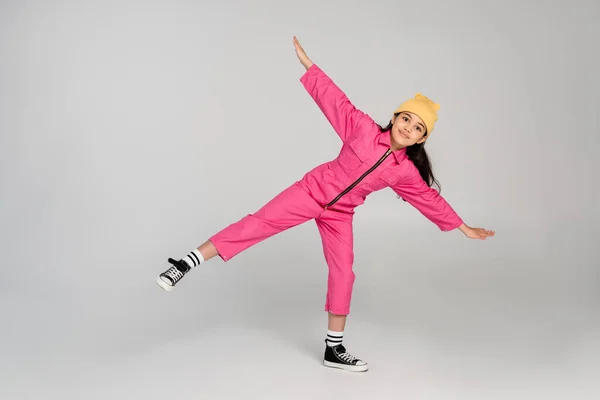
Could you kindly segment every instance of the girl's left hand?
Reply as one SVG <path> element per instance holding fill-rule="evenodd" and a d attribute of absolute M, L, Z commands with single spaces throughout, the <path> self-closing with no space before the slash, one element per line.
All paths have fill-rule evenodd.
<path fill-rule="evenodd" d="M 473 228 L 463 224 L 460 228 L 460 229 L 468 238 L 475 239 L 485 240 L 488 237 L 494 236 L 495 235 L 495 231 L 489 230 L 482 228 Z"/>

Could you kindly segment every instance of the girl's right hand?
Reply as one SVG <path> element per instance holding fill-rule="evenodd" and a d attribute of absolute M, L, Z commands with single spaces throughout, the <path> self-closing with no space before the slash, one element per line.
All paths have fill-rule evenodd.
<path fill-rule="evenodd" d="M 300 44 L 296 36 L 293 37 L 293 41 L 295 48 L 296 54 L 298 58 L 304 67 L 308 70 L 313 64 L 313 62 L 309 59 L 304 50 Z"/>

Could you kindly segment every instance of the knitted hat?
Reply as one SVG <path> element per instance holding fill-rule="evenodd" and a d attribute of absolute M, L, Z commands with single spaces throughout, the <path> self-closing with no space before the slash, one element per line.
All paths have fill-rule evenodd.
<path fill-rule="evenodd" d="M 425 96 L 420 93 L 417 93 L 414 98 L 408 100 L 399 106 L 394 113 L 395 114 L 402 112 L 410 112 L 419 116 L 423 121 L 426 127 L 428 136 L 430 135 L 438 118 L 437 111 L 440 107 L 440 105 L 435 103 Z"/>

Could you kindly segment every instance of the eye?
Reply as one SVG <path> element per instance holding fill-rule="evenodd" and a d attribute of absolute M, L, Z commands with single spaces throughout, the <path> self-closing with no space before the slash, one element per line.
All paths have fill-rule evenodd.
<path fill-rule="evenodd" d="M 408 122 L 408 118 L 405 116 L 404 115 L 403 120 L 406 122 Z"/>
<path fill-rule="evenodd" d="M 419 125 L 417 128 L 420 133 L 422 130 L 422 129 Z"/>

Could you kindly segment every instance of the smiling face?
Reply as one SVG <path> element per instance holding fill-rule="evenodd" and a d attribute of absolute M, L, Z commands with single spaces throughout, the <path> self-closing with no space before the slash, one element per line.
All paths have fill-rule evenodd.
<path fill-rule="evenodd" d="M 425 125 L 421 118 L 416 115 L 416 114 L 408 112 L 402 112 L 392 119 L 393 125 L 390 134 L 393 149 L 395 150 L 410 146 L 416 143 L 421 143 L 425 141 L 426 129 Z"/>

